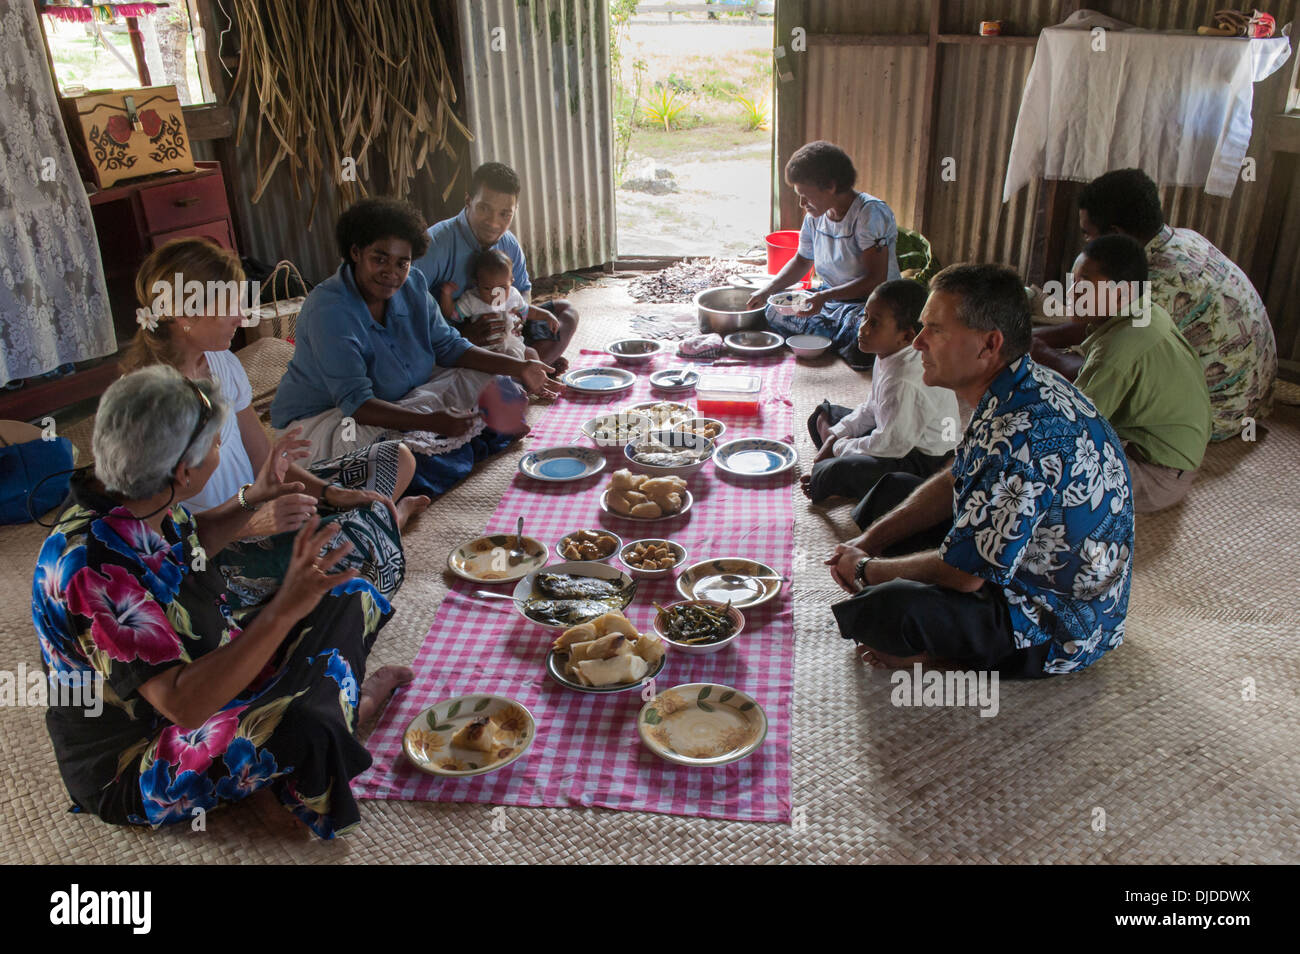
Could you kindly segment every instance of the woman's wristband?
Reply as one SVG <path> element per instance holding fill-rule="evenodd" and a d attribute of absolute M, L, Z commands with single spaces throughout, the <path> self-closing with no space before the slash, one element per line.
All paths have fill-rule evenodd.
<path fill-rule="evenodd" d="M 258 509 L 258 505 L 250 503 L 247 499 L 246 495 L 246 491 L 254 485 L 251 483 L 246 483 L 239 488 L 237 495 L 238 503 L 243 510 L 250 512 L 254 512 Z"/>

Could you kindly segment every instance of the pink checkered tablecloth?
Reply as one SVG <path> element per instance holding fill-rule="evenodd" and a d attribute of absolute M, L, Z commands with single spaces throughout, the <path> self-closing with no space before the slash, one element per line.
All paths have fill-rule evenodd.
<path fill-rule="evenodd" d="M 548 807 L 590 806 L 750 821 L 790 820 L 790 719 L 793 678 L 793 620 L 787 587 L 774 600 L 745 612 L 747 629 L 736 645 L 713 655 L 693 656 L 671 652 L 656 681 L 658 690 L 704 680 L 738 688 L 760 701 L 770 722 L 766 742 L 749 758 L 713 770 L 679 766 L 660 759 L 642 746 L 635 722 L 643 701 L 638 690 L 609 694 L 578 693 L 555 684 L 545 672 L 545 658 L 554 634 L 522 619 L 508 602 L 476 599 L 469 594 L 482 586 L 457 579 L 446 597 L 413 664 L 416 681 L 393 699 L 368 743 L 375 764 L 353 784 L 360 798 L 469 802 Z M 759 480 L 730 478 L 710 465 L 686 479 L 696 500 L 688 515 L 657 522 L 631 521 L 603 514 L 598 503 L 613 471 L 626 464 L 621 449 L 609 449 L 607 469 L 583 481 L 550 484 L 515 475 L 484 533 L 513 533 L 518 515 L 525 516 L 525 534 L 553 546 L 564 533 L 585 527 L 606 527 L 627 540 L 658 536 L 677 540 L 689 550 L 688 562 L 733 555 L 759 560 L 788 578 L 792 562 L 794 472 Z M 417 771 L 402 754 L 403 731 L 418 714 L 440 700 L 481 692 L 510 696 L 526 706 L 537 720 L 537 737 L 527 755 L 500 771 L 468 779 L 443 779 Z M 664 355 L 633 369 L 639 379 L 634 390 L 606 398 L 585 398 L 566 392 L 532 429 L 528 449 L 568 445 L 591 446 L 580 425 L 592 417 L 647 400 L 673 400 L 695 406 L 693 391 L 680 398 L 651 392 L 648 377 L 651 371 L 681 363 L 674 357 Z M 791 387 L 795 363 L 789 353 L 730 370 L 760 373 L 764 377 L 759 415 L 722 418 L 729 427 L 722 440 L 760 436 L 792 441 Z M 653 605 L 678 600 L 674 579 L 640 581 L 635 601 L 625 612 L 641 631 L 652 631 Z M 610 359 L 583 357 L 576 366 L 612 364 Z"/>

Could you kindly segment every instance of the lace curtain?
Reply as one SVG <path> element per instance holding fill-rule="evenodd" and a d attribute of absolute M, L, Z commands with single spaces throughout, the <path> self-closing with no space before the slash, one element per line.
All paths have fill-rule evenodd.
<path fill-rule="evenodd" d="M 28 0 L 0 4 L 0 161 L 0 384 L 50 371 L 64 364 L 112 354 L 118 348 L 90 208 L 59 113 L 35 5 Z"/>

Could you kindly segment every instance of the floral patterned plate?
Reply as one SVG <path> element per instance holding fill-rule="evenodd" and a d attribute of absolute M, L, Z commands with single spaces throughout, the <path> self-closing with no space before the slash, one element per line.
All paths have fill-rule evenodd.
<path fill-rule="evenodd" d="M 457 576 L 473 582 L 493 584 L 516 581 L 544 566 L 549 558 L 549 549 L 536 539 L 524 536 L 522 545 L 527 556 L 517 564 L 511 561 L 510 552 L 515 546 L 517 537 L 513 534 L 496 534 L 476 538 L 452 550 L 448 555 L 447 564 L 450 571 Z"/>
<path fill-rule="evenodd" d="M 403 747 L 406 756 L 417 769 L 428 774 L 446 777 L 468 777 L 495 771 L 520 758 L 530 747 L 536 736 L 536 725 L 532 714 L 522 705 L 507 697 L 487 694 L 463 696 L 442 701 L 420 713 L 411 723 L 404 734 Z M 497 744 L 491 752 L 453 746 L 451 740 L 465 725 L 481 717 L 487 717 L 496 734 Z"/>
<path fill-rule="evenodd" d="M 752 697 L 730 687 L 709 683 L 693 683 L 674 687 L 658 694 L 641 708 L 637 721 L 639 734 L 646 747 L 665 760 L 683 765 L 709 767 L 722 765 L 742 759 L 753 753 L 764 741 L 768 726 L 764 710 Z"/>

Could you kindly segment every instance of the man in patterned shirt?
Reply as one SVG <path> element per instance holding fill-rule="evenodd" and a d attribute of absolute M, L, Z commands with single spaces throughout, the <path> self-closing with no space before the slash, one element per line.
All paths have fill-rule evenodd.
<path fill-rule="evenodd" d="M 1212 441 L 1241 436 L 1244 418 L 1261 419 L 1272 411 L 1272 389 L 1278 372 L 1275 337 L 1263 301 L 1245 273 L 1198 231 L 1166 225 L 1156 184 L 1139 168 L 1110 171 L 1089 183 L 1080 194 L 1080 226 L 1088 242 L 1104 234 L 1125 234 L 1142 244 L 1147 252 L 1152 300 L 1170 314 L 1182 335 L 1199 355 L 1209 388 L 1213 419 Z M 1080 344 L 1084 331 L 1077 325 L 1042 330 L 1043 343 L 1059 348 Z M 1072 378 L 1079 362 L 1034 349 L 1036 358 Z"/>
<path fill-rule="evenodd" d="M 917 663 L 996 671 L 1007 676 L 1040 676 L 1084 669 L 1122 641 L 1129 593 L 1134 521 L 1126 457 L 1114 431 L 1079 389 L 1027 356 L 1031 335 L 1029 306 L 1018 274 L 995 265 L 957 265 L 935 275 L 914 346 L 922 353 L 925 384 L 952 388 L 962 403 L 975 408 L 951 469 L 927 479 L 895 474 L 881 481 L 866 500 L 875 518 L 860 537 L 839 546 L 828 562 L 833 578 L 854 596 L 832 607 L 842 635 L 867 646 L 872 664 L 903 668 Z"/>

